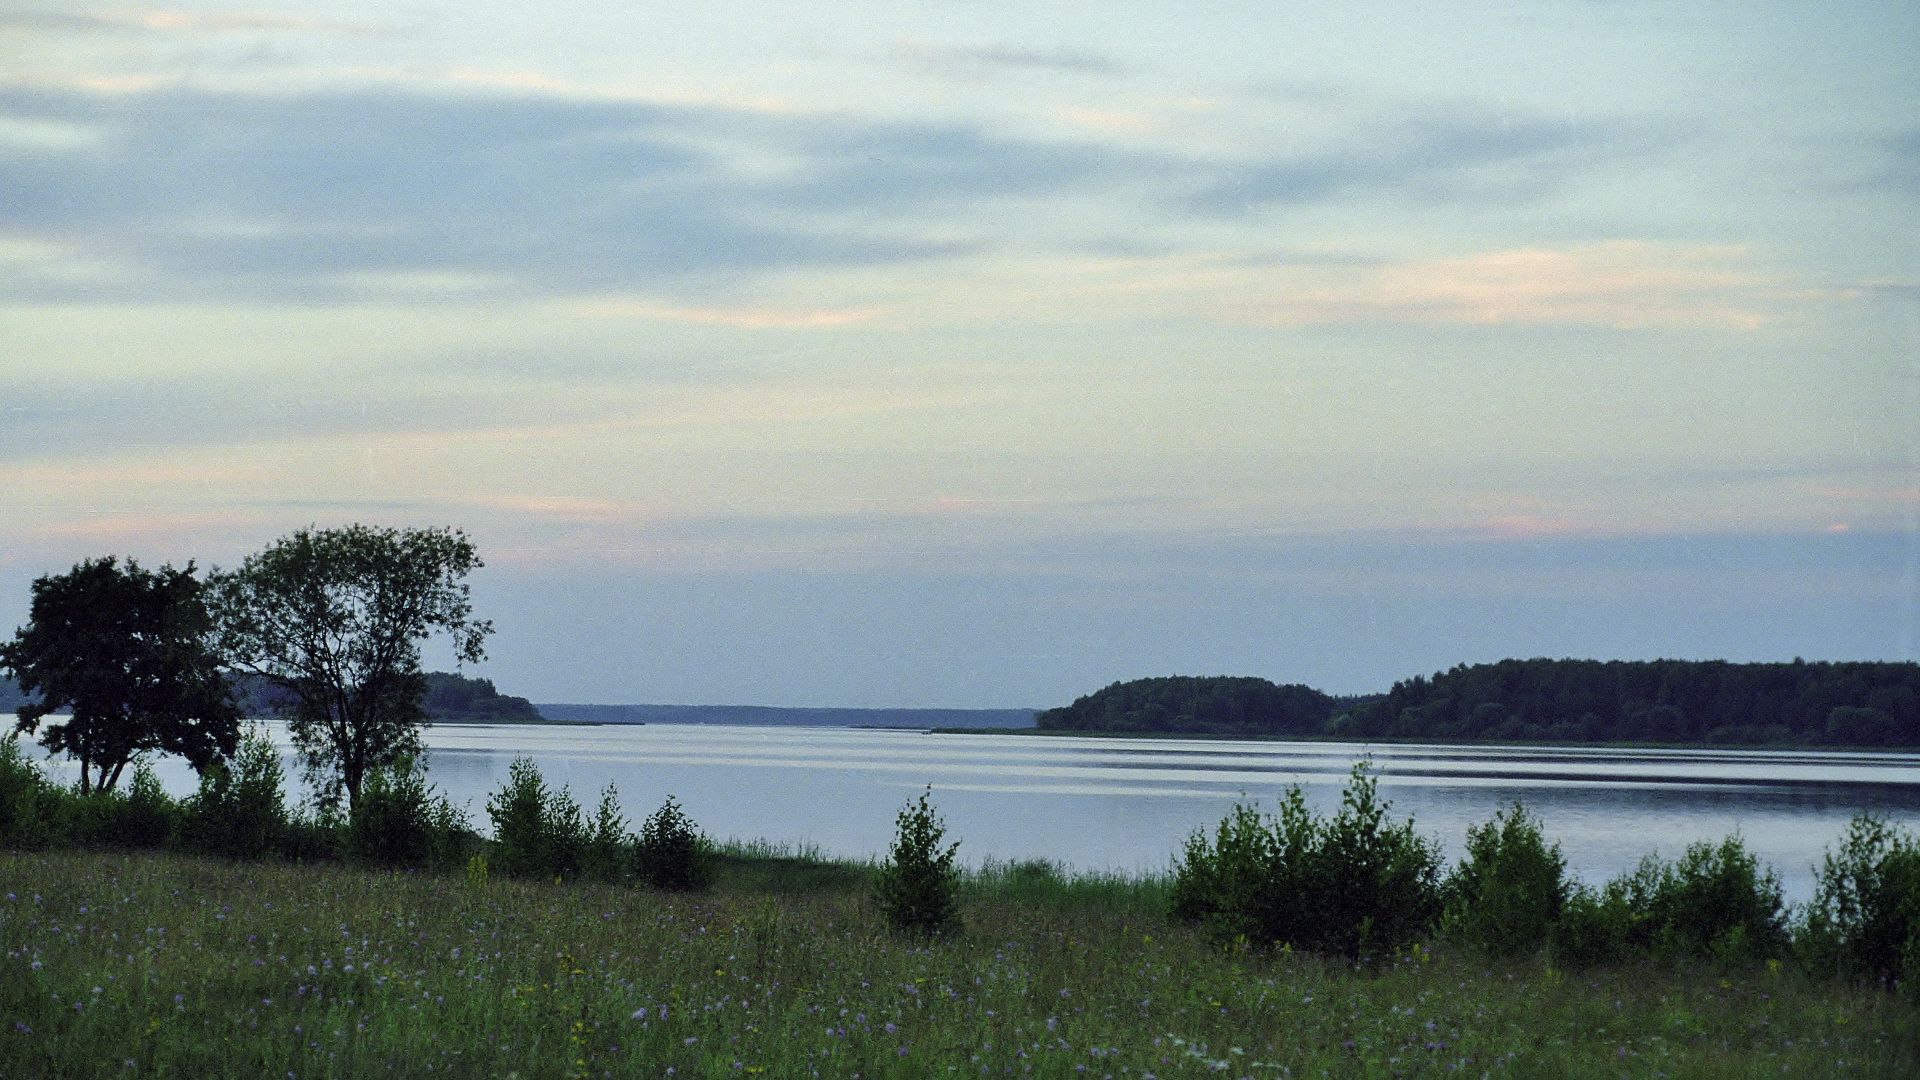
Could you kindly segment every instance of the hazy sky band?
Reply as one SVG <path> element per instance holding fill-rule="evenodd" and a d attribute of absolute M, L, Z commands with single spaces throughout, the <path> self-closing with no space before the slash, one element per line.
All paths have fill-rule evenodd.
<path fill-rule="evenodd" d="M 1920 161 L 1911 61 L 1920 21 L 1908 6 L 1575 4 L 1344 5 L 1308 14 L 1248 3 L 1033 12 L 1009 4 L 853 5 L 780 13 L 731 5 L 467 5 L 439 12 L 381 4 L 25 5 L 0 16 L 0 624 L 24 619 L 27 579 L 97 553 L 227 563 L 298 525 L 355 521 L 466 526 L 491 560 L 496 679 L 535 698 L 828 704 L 1039 705 L 1126 675 L 1236 670 L 1357 690 L 1453 661 L 1533 654 L 1914 657 L 1920 648 L 1920 292 L 1914 224 Z"/>

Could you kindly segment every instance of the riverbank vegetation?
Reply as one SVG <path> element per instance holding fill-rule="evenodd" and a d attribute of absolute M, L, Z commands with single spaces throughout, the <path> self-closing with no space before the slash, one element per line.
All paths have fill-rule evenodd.
<path fill-rule="evenodd" d="M 609 790 L 592 814 L 523 761 L 486 807 L 494 837 L 485 839 L 410 766 L 375 772 L 346 817 L 285 806 L 277 757 L 256 734 L 189 799 L 170 799 L 140 766 L 124 791 L 83 794 L 48 781 L 10 739 L 0 754 L 0 972 L 0 1073 L 21 1075 L 225 1075 L 404 1074 L 902 1076 L 947 1070 L 1038 1076 L 1381 1075 L 1463 1070 L 1494 1075 L 1900 1075 L 1920 1066 L 1920 845 L 1901 828 L 1862 817 L 1828 855 L 1810 904 L 1784 910 L 1776 882 L 1733 837 L 1597 886 L 1570 880 L 1535 818 L 1516 806 L 1475 830 L 1460 864 L 1447 868 L 1411 821 L 1395 821 L 1360 767 L 1335 815 L 1320 819 L 1291 795 L 1272 818 L 1242 807 L 1179 852 L 1167 876 L 1077 876 L 1037 861 L 963 869 L 927 795 L 903 809 L 892 856 L 882 865 L 706 839 L 672 801 L 631 834 Z"/>
<path fill-rule="evenodd" d="M 1721 661 L 1607 661 L 1531 659 L 1469 665 L 1397 682 L 1386 694 L 1338 699 L 1302 685 L 1282 685 L 1247 677 L 1159 677 L 1116 683 L 1065 706 L 1038 713 L 1036 724 L 1041 731 L 1100 733 L 1165 733 L 1249 737 L 1320 737 L 1348 740 L 1789 745 L 1879 748 L 1920 747 L 1920 664 L 1905 662 L 1732 663 Z"/>

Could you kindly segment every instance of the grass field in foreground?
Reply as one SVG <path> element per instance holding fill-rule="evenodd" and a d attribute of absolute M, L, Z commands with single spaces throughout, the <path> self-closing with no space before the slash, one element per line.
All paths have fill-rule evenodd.
<path fill-rule="evenodd" d="M 1441 949 L 1363 973 L 1303 956 L 1236 956 L 1166 923 L 1154 883 L 1062 883 L 1043 874 L 1004 873 L 968 884 L 962 932 L 925 944 L 888 934 L 868 904 L 862 867 L 735 852 L 712 893 L 685 897 L 589 883 L 555 885 L 317 866 L 231 863 L 170 855 L 0 854 L 0 1068 L 5 1077 L 626 1076 L 730 1077 L 1115 1076 L 1920 1076 L 1920 1006 L 1885 993 L 1845 988 L 1784 969 L 1643 963 L 1588 973 L 1557 973 L 1538 960 L 1508 966 Z"/>

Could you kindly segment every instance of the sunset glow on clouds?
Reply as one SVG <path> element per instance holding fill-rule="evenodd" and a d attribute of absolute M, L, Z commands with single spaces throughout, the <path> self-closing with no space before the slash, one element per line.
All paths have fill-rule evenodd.
<path fill-rule="evenodd" d="M 1802 5 L 1362 4 L 1299 12 L 1233 2 L 1037 12 L 997 2 L 911 10 L 858 2 L 776 12 L 721 3 L 412 6 L 268 0 L 153 4 L 26 3 L 0 16 L 0 626 L 23 620 L 30 578 L 96 554 L 227 564 L 293 527 L 361 522 L 462 525 L 492 563 L 477 585 L 499 631 L 489 675 L 538 699 L 977 705 L 1049 704 L 1123 676 L 1232 670 L 1356 691 L 1459 661 L 1522 655 L 1915 657 L 1920 644 L 1920 239 L 1920 141 L 1910 69 L 1920 18 L 1898 3 L 1827 13 Z"/>

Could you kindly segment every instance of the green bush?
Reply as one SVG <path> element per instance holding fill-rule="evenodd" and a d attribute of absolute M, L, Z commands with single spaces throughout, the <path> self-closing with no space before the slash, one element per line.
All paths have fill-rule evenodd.
<path fill-rule="evenodd" d="M 1445 932 L 1494 954 L 1509 955 L 1531 952 L 1543 945 L 1567 905 L 1569 892 L 1564 859 L 1558 845 L 1546 843 L 1540 822 L 1517 803 L 1487 823 L 1468 828 L 1465 857 L 1446 884 Z"/>
<path fill-rule="evenodd" d="M 346 824 L 337 806 L 323 805 L 315 809 L 301 809 L 289 814 L 281 845 L 282 856 L 292 862 L 338 862 L 344 855 Z"/>
<path fill-rule="evenodd" d="M 1890 988 L 1920 991 L 1920 844 L 1911 833 L 1871 814 L 1855 815 L 1837 849 L 1828 849 L 1818 873 L 1815 892 L 1802 917 L 1797 943 L 1812 966 L 1845 977 L 1864 978 Z"/>
<path fill-rule="evenodd" d="M 634 846 L 634 865 L 641 880 L 656 888 L 675 890 L 695 890 L 704 888 L 710 883 L 712 870 L 711 845 L 669 794 L 664 804 L 646 820 Z"/>
<path fill-rule="evenodd" d="M 1199 831 L 1190 836 L 1175 864 L 1171 892 L 1171 912 L 1177 920 L 1202 924 L 1218 939 L 1259 945 L 1304 944 L 1316 938 L 1320 929 L 1311 896 L 1325 827 L 1308 810 L 1302 789 L 1295 785 L 1282 797 L 1279 816 L 1264 822 L 1252 806 L 1237 804 L 1221 821 L 1211 842 Z"/>
<path fill-rule="evenodd" d="M 495 836 L 490 864 L 508 875 L 551 878 L 577 874 L 588 838 L 578 805 L 566 789 L 550 790 L 531 758 L 522 756 L 510 763 L 508 783 L 488 799 L 488 811 Z"/>
<path fill-rule="evenodd" d="M 1718 845 L 1702 842 L 1690 845 L 1678 860 L 1667 862 L 1654 855 L 1645 856 L 1634 870 L 1611 881 L 1599 892 L 1583 887 L 1573 894 L 1552 939 L 1553 956 L 1568 967 L 1578 967 L 1616 960 L 1638 950 L 1674 957 L 1710 957 L 1728 961 L 1749 960 L 1776 955 L 1787 942 L 1780 885 L 1772 871 L 1763 870 L 1738 836 L 1730 836 Z"/>
<path fill-rule="evenodd" d="M 1599 890 L 1583 885 L 1570 891 L 1562 911 L 1548 938 L 1549 954 L 1555 963 L 1566 968 L 1579 969 L 1617 962 L 1626 958 L 1637 948 L 1636 941 L 1643 938 L 1644 917 L 1637 915 L 1623 883 L 1615 880 Z"/>
<path fill-rule="evenodd" d="M 897 831 L 887 859 L 875 879 L 875 899 L 886 921 L 896 929 L 923 937 L 951 929 L 958 922 L 956 853 L 958 842 L 942 847 L 946 827 L 930 804 L 931 785 L 916 800 L 902 809 L 897 818 Z"/>
<path fill-rule="evenodd" d="M 38 765 L 22 751 L 17 736 L 10 733 L 0 740 L 0 844 L 10 848 L 33 849 L 45 846 L 54 839 L 54 804 L 59 798 L 58 788 L 47 780 Z"/>
<path fill-rule="evenodd" d="M 143 759 L 136 760 L 126 792 L 110 792 L 105 840 L 114 846 L 152 849 L 167 846 L 181 821 L 184 812 L 180 804 L 168 796 L 148 762 Z"/>
<path fill-rule="evenodd" d="M 1342 808 L 1322 832 L 1315 879 L 1322 924 L 1317 947 L 1357 958 L 1398 949 L 1424 938 L 1432 929 L 1440 913 L 1440 860 L 1436 844 L 1414 832 L 1411 818 L 1392 825 L 1384 819 L 1390 804 L 1378 799 L 1377 782 L 1364 762 L 1356 766 L 1342 798 Z"/>
<path fill-rule="evenodd" d="M 601 794 L 593 819 L 587 829 L 581 857 L 582 871 L 588 875 L 602 880 L 619 881 L 627 876 L 633 863 L 632 844 L 614 785 L 609 783 Z"/>
<path fill-rule="evenodd" d="M 1357 960 L 1403 947 L 1428 934 L 1440 912 L 1439 859 L 1434 843 L 1414 833 L 1411 821 L 1391 825 L 1366 763 L 1355 765 L 1338 813 L 1331 820 L 1318 820 L 1306 805 L 1304 792 L 1296 785 L 1282 797 L 1279 815 L 1263 821 L 1251 807 L 1237 805 L 1220 824 L 1211 842 L 1202 832 L 1190 836 L 1173 870 L 1172 913 L 1178 920 L 1202 923 L 1224 940 L 1242 940 L 1259 947 L 1285 946 L 1341 954 Z"/>
<path fill-rule="evenodd" d="M 1650 914 L 1657 948 L 1699 956 L 1715 955 L 1724 959 L 1768 957 L 1777 953 L 1787 941 L 1781 888 L 1777 875 L 1761 866 L 1736 834 L 1715 845 L 1703 842 L 1690 845 L 1676 862 L 1665 865 L 1652 896 Z"/>
<path fill-rule="evenodd" d="M 426 780 L 424 770 L 415 759 L 407 758 L 390 767 L 369 772 L 347 820 L 345 853 L 355 861 L 382 866 L 412 868 L 445 867 L 465 859 L 473 839 L 464 813 L 443 796 L 435 795 Z"/>
<path fill-rule="evenodd" d="M 214 762 L 201 772 L 197 793 L 187 801 L 182 828 L 187 846 L 195 850 L 235 858 L 258 858 L 276 850 L 283 838 L 288 819 L 282 787 L 284 776 L 279 754 L 263 731 L 256 727 L 245 733 L 234 755 L 227 760 Z"/>

